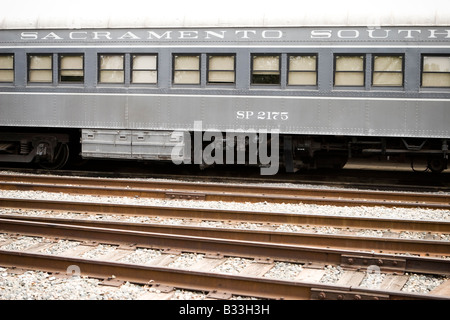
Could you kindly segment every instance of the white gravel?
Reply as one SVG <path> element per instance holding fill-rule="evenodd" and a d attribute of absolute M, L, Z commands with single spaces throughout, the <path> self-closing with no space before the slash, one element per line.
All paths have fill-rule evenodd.
<path fill-rule="evenodd" d="M 249 265 L 252 263 L 252 260 L 250 259 L 237 258 L 233 257 L 234 258 L 229 258 L 223 263 L 218 266 L 211 271 L 213 272 L 229 274 L 237 274 L 239 273 Z"/>
<path fill-rule="evenodd" d="M 187 253 L 183 253 L 179 256 L 173 261 L 167 265 L 168 267 L 180 269 L 188 269 L 193 265 L 200 261 L 204 258 L 204 254 Z"/>
<path fill-rule="evenodd" d="M 373 289 L 382 289 L 381 285 L 383 281 L 386 277 L 386 274 L 381 273 L 377 272 L 367 272 L 365 277 L 362 281 L 359 286 L 368 288 Z"/>
<path fill-rule="evenodd" d="M 101 286 L 99 280 L 78 276 L 73 276 L 66 279 L 61 279 L 44 272 L 36 272 L 28 271 L 20 275 L 11 274 L 7 268 L 0 267 L 0 300 L 53 299 L 69 299 L 73 300 L 80 299 L 137 299 L 150 293 L 159 293 L 157 288 L 135 285 L 127 283 L 117 289 Z M 445 281 L 446 277 L 411 274 L 402 291 L 417 293 L 428 293 Z M 277 261 L 263 276 L 271 279 L 290 280 L 294 281 L 305 268 L 302 264 Z M 152 261 L 161 256 L 162 252 L 159 250 L 139 248 L 122 258 L 119 262 L 151 265 Z M 229 257 L 211 271 L 214 272 L 228 274 L 237 274 L 253 263 L 252 259 Z M 170 255 L 172 260 L 166 267 L 181 269 L 187 269 L 206 257 L 202 254 L 188 253 L 183 253 L 178 255 Z M 1 246 L 2 250 L 21 250 L 46 241 L 46 239 L 34 237 L 20 237 L 11 243 Z M 325 266 L 323 270 L 323 275 L 319 282 L 327 284 L 334 284 L 339 280 L 344 271 L 341 267 Z M 49 247 L 41 250 L 42 253 L 53 254 L 60 254 L 79 245 L 79 242 L 74 241 L 60 240 Z M 382 273 L 367 272 L 365 277 L 359 286 L 374 289 L 379 289 L 382 282 L 386 275 Z M 99 244 L 91 250 L 83 254 L 83 258 L 97 258 L 116 249 L 116 246 Z M 170 299 L 205 299 L 206 293 L 193 292 L 184 290 L 175 290 Z M 0 234 L 0 239 L 6 240 L 8 238 L 6 234 Z M 246 299 L 249 297 L 233 297 L 237 299 Z"/>
<path fill-rule="evenodd" d="M 162 255 L 160 250 L 149 249 L 139 248 L 132 252 L 131 254 L 127 255 L 119 260 L 119 262 L 127 263 L 140 264 L 140 265 L 151 264 L 152 261 Z"/>
<path fill-rule="evenodd" d="M 264 277 L 271 278 L 289 280 L 294 280 L 300 273 L 303 269 L 303 265 L 301 264 L 290 263 L 282 262 L 275 262 L 275 263 L 274 267 L 270 269 L 267 273 L 264 274 Z"/>
<path fill-rule="evenodd" d="M 447 279 L 444 277 L 440 277 L 428 275 L 411 274 L 407 282 L 401 290 L 404 291 L 414 293 L 428 293 L 435 288 L 444 282 Z"/>
<path fill-rule="evenodd" d="M 200 292 L 181 290 L 176 290 L 173 298 L 171 299 L 176 300 L 202 300 L 206 298 L 206 294 Z"/>
<path fill-rule="evenodd" d="M 20 237 L 16 240 L 10 243 L 0 246 L 0 249 L 5 250 L 21 251 L 30 247 L 37 244 L 41 243 L 43 239 L 39 237 L 33 237 L 24 236 Z"/>
<path fill-rule="evenodd" d="M 118 288 L 114 288 L 100 285 L 100 280 L 76 276 L 71 277 L 67 279 L 59 278 L 45 272 L 40 272 L 28 271 L 20 275 L 11 274 L 7 268 L 0 268 L 0 300 L 120 300 L 134 300 L 145 294 L 149 289 L 143 286 L 126 283 Z"/>
<path fill-rule="evenodd" d="M 91 214 L 37 210 L 26 210 L 18 209 L 0 208 L 0 215 L 44 216 L 48 217 L 74 219 L 80 219 L 104 221 L 120 221 L 134 223 L 139 223 L 171 225 L 187 225 L 214 228 L 223 228 L 249 230 L 262 230 L 282 232 L 315 233 L 322 234 L 351 235 L 371 237 L 394 237 L 406 239 L 421 239 L 445 241 L 450 241 L 450 234 L 439 234 L 424 232 L 397 232 L 390 230 L 381 230 L 327 227 L 323 227 L 311 225 L 273 224 L 250 223 L 246 222 L 220 221 L 205 220 L 179 219 L 159 217 L 132 216 L 108 214 Z"/>
<path fill-rule="evenodd" d="M 81 258 L 94 259 L 99 258 L 104 255 L 108 254 L 115 250 L 116 250 L 117 246 L 108 245 L 102 244 L 101 244 L 90 250 L 82 255 Z"/>
<path fill-rule="evenodd" d="M 317 215 L 380 218 L 387 218 L 417 220 L 425 220 L 450 221 L 450 210 L 445 210 L 374 207 L 345 207 L 322 205 L 305 204 L 247 203 L 241 203 L 216 201 L 177 200 L 128 197 L 119 197 L 76 195 L 35 191 L 22 191 L 0 190 L 0 197 L 7 197 L 25 199 L 67 200 L 85 202 L 117 203 L 137 205 L 173 207 L 209 208 L 227 210 L 264 211 L 310 215 Z M 326 234 L 348 234 L 352 231 L 355 235 L 376 237 L 385 236 L 390 237 L 394 236 L 405 239 L 422 239 L 450 241 L 450 234 L 431 234 L 423 232 L 404 232 L 396 234 L 390 230 L 353 229 L 329 227 L 319 227 L 307 225 L 300 225 L 282 224 L 270 226 L 259 223 L 237 223 L 218 221 L 203 221 L 197 222 L 202 227 L 232 228 L 248 230 L 267 230 L 285 232 L 302 232 Z M 141 223 L 156 223 L 178 225 L 194 223 L 189 219 L 181 219 L 139 216 L 134 217 L 115 215 L 91 215 L 75 213 L 65 213 L 49 211 L 11 209 L 0 209 L 0 214 L 45 215 L 56 217 L 102 220 L 117 220 Z"/>
<path fill-rule="evenodd" d="M 325 283 L 332 284 L 336 283 L 339 280 L 343 273 L 343 269 L 339 266 L 333 266 L 329 265 L 324 267 L 325 271 L 325 273 L 320 280 L 321 283 Z"/>
<path fill-rule="evenodd" d="M 80 242 L 67 240 L 59 240 L 58 242 L 50 247 L 41 250 L 38 252 L 45 254 L 52 254 L 57 255 L 62 253 L 68 250 L 76 247 L 80 245 Z"/>
<path fill-rule="evenodd" d="M 62 200 L 86 202 L 117 203 L 133 205 L 158 206 L 168 206 L 185 208 L 188 207 L 201 209 L 202 208 L 209 208 L 227 210 L 278 212 L 317 215 L 330 215 L 381 218 L 386 218 L 428 220 L 437 220 L 450 221 L 450 210 L 438 210 L 418 208 L 406 208 L 368 207 L 364 206 L 352 207 L 345 207 L 324 205 L 271 203 L 264 202 L 260 203 L 249 203 L 214 201 L 186 200 L 159 199 L 132 197 L 118 197 L 81 195 L 35 191 L 26 191 L 0 190 L 0 197 L 23 199 L 33 199 Z"/>

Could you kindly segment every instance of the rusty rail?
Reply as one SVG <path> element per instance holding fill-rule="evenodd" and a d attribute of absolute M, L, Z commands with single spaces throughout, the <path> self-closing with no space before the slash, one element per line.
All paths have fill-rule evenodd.
<path fill-rule="evenodd" d="M 260 222 L 269 223 L 314 225 L 349 228 L 405 230 L 405 225 L 409 231 L 433 232 L 450 233 L 450 222 L 446 221 L 402 220 L 383 218 L 354 217 L 329 215 L 331 216 L 294 213 L 215 209 L 152 206 L 133 204 L 134 205 L 103 203 L 97 203 L 77 201 L 46 200 L 0 198 L 0 207 L 9 208 L 25 209 L 48 210 L 84 213 L 129 215 L 144 216 L 151 216 L 192 219 L 203 219 L 208 220 Z"/>
<path fill-rule="evenodd" d="M 218 274 L 213 273 L 181 270 L 165 267 L 158 267 L 134 265 L 114 262 L 84 259 L 61 256 L 57 256 L 0 250 L 0 264 L 4 266 L 12 266 L 37 269 L 52 272 L 66 272 L 69 266 L 77 265 L 84 275 L 100 278 L 107 278 L 114 274 L 116 278 L 136 283 L 147 284 L 151 282 L 192 290 L 212 291 L 218 288 L 222 291 L 249 296 L 254 296 L 272 299 L 333 299 L 333 294 L 340 295 L 341 299 L 370 300 L 383 300 L 387 299 L 398 300 L 448 300 L 448 297 L 425 294 L 418 294 L 395 291 L 385 291 L 346 286 L 339 286 L 301 282 L 295 282 L 243 276 Z"/>
<path fill-rule="evenodd" d="M 339 189 L 301 188 L 240 185 L 232 185 L 216 183 L 194 183 L 174 181 L 169 182 L 149 181 L 140 181 L 121 179 L 90 178 L 70 177 L 54 177 L 34 175 L 28 176 L 0 175 L 0 189 L 7 190 L 35 190 L 53 192 L 61 192 L 77 194 L 89 194 L 115 196 L 143 197 L 216 201 L 260 202 L 269 201 L 273 203 L 309 203 L 329 205 L 352 206 L 390 206 L 414 208 L 421 207 L 439 209 L 450 209 L 450 195 L 444 194 L 408 192 L 392 192 Z"/>
<path fill-rule="evenodd" d="M 114 228 L 92 227 L 52 223 L 48 223 L 10 219 L 0 219 L 0 232 L 18 233 L 36 236 L 67 238 L 86 241 L 93 241 L 101 243 L 132 244 L 138 247 L 155 248 L 173 248 L 187 252 L 202 252 L 211 255 L 217 254 L 255 258 L 265 258 L 269 257 L 275 260 L 296 262 L 308 264 L 317 263 L 325 264 L 344 265 L 349 268 L 364 269 L 373 264 L 378 265 L 382 271 L 415 272 L 450 275 L 450 260 L 424 257 L 402 256 L 397 256 L 339 249 L 332 249 L 321 247 L 291 245 L 275 243 L 206 237 L 138 231 L 132 231 Z"/>
<path fill-rule="evenodd" d="M 8 219 L 20 221 L 31 221 L 48 224 L 61 224 L 69 226 L 77 226 L 146 232 L 154 233 L 180 235 L 194 237 L 205 237 L 219 239 L 231 239 L 243 241 L 254 242 L 277 243 L 285 245 L 297 245 L 313 247 L 332 247 L 337 249 L 354 250 L 376 251 L 387 253 L 403 253 L 416 254 L 424 256 L 441 256 L 450 255 L 450 242 L 446 241 L 401 239 L 395 238 L 382 238 L 328 234 L 311 233 L 301 232 L 282 232 L 263 230 L 248 230 L 193 226 L 183 225 L 173 225 L 141 223 L 98 221 L 79 219 L 55 218 L 47 218 L 23 216 L 17 216 L 1 216 L 0 221 L 6 221 L 3 219 Z"/>

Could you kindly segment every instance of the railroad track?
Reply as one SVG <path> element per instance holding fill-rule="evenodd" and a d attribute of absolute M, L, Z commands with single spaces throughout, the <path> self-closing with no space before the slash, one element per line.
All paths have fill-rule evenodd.
<path fill-rule="evenodd" d="M 406 283 L 408 277 L 399 274 L 402 270 L 410 272 L 422 267 L 430 273 L 432 269 L 449 270 L 450 260 L 413 257 L 401 257 L 337 250 L 320 250 L 295 246 L 290 247 L 259 242 L 255 243 L 243 241 L 169 235 L 117 229 L 88 227 L 2 219 L 2 232 L 13 232 L 18 239 L 23 235 L 46 238 L 32 247 L 20 251 L 0 250 L 1 265 L 8 267 L 30 268 L 65 274 L 74 265 L 85 275 L 110 281 L 117 285 L 124 281 L 155 286 L 162 289 L 166 293 L 170 293 L 176 288 L 208 292 L 210 298 L 223 298 L 239 295 L 273 299 L 354 299 L 361 300 L 400 299 L 448 299 L 446 292 L 450 283 L 446 282 L 429 294 L 422 294 L 403 292 L 397 289 Z M 277 280 L 263 276 L 276 265 L 274 260 L 260 258 L 268 256 L 280 261 L 303 262 L 302 271 L 291 280 Z M 251 261 L 245 269 L 238 274 L 226 274 L 210 271 L 233 256 L 245 257 Z M 149 265 L 125 263 L 119 260 L 137 249 L 160 250 L 160 255 Z M 346 267 L 346 275 L 335 284 L 325 284 L 317 282 L 324 274 L 324 269 L 317 269 L 317 264 L 325 263 Z M 358 286 L 366 274 L 360 270 L 376 267 L 378 271 L 390 271 L 383 282 L 381 289 L 366 288 Z M 203 254 L 202 259 L 185 270 L 169 266 L 182 252 L 192 252 Z M 102 258 L 92 259 L 79 257 L 81 253 L 89 250 L 101 243 L 116 246 L 115 251 Z M 77 241 L 79 245 L 60 255 L 40 253 L 61 241 Z M 298 257 L 305 257 L 309 253 L 308 262 L 299 261 Z M 14 241 L 11 237 L 7 241 Z"/>
<path fill-rule="evenodd" d="M 333 186 L 337 188 L 355 188 L 363 190 L 410 191 L 422 190 L 428 192 L 448 192 L 450 188 L 446 174 L 434 175 L 428 173 L 410 172 L 409 166 L 407 171 L 397 171 L 395 167 L 391 167 L 386 170 L 385 166 L 371 165 L 366 166 L 356 165 L 349 165 L 347 169 L 340 171 L 329 171 L 325 170 L 311 171 L 304 171 L 298 174 L 286 174 L 280 173 L 274 176 L 267 176 L 261 177 L 258 169 L 254 170 L 248 167 L 242 170 L 235 168 L 231 171 L 224 168 L 210 168 L 206 170 L 199 170 L 195 167 L 190 167 L 186 170 L 180 170 L 182 167 L 161 163 L 150 166 L 145 164 L 135 163 L 127 166 L 127 162 L 117 162 L 91 161 L 89 165 L 85 165 L 76 170 L 51 170 L 15 167 L 2 169 L 9 173 L 60 176 L 85 177 L 97 178 L 101 177 L 105 178 L 166 179 L 191 182 L 214 182 L 239 183 L 244 182 L 258 184 L 270 183 L 281 184 L 302 184 L 318 186 Z"/>
<path fill-rule="evenodd" d="M 122 255 L 138 248 L 157 250 L 166 255 L 188 252 L 205 255 L 208 259 L 198 264 L 199 269 L 180 270 L 167 267 L 167 263 L 138 266 L 125 265 L 116 261 L 86 261 L 77 256 L 66 256 L 59 262 L 59 257 L 37 253 L 39 245 L 30 252 L 14 252 L 0 249 L 0 266 L 43 269 L 52 272 L 64 272 L 68 262 L 82 266 L 87 275 L 107 280 L 113 274 L 121 280 L 147 284 L 150 278 L 166 289 L 168 295 L 176 288 L 209 292 L 212 298 L 228 297 L 232 294 L 275 299 L 450 299 L 450 283 L 448 279 L 431 294 L 413 294 L 397 290 L 406 280 L 405 274 L 412 272 L 449 276 L 449 259 L 441 259 L 450 256 L 449 241 L 439 240 L 439 234 L 450 234 L 450 222 L 430 220 L 358 217 L 249 210 L 174 207 L 153 205 L 108 203 L 102 202 L 12 198 L 2 197 L 0 207 L 11 210 L 0 215 L 0 230 L 15 239 L 15 234 L 71 241 L 81 241 L 83 247 L 106 243 L 118 247 Z M 165 199 L 193 199 L 200 194 L 202 200 L 238 201 L 251 202 L 315 203 L 344 206 L 370 206 L 449 209 L 448 195 L 419 193 L 353 192 L 345 195 L 342 191 L 283 188 L 173 182 L 148 182 L 120 179 L 69 178 L 70 185 L 62 177 L 0 175 L 0 190 L 56 192 L 83 195 L 125 196 L 133 199 L 147 197 Z M 90 214 L 139 216 L 189 220 L 185 225 L 167 225 L 159 223 L 133 223 L 122 221 L 92 221 L 88 219 L 57 218 L 44 211 L 31 216 L 26 214 L 26 210 L 50 210 L 54 213 L 73 212 L 85 218 Z M 236 277 L 204 271 L 233 256 L 252 260 L 249 269 Z M 267 279 L 261 275 L 275 267 L 275 263 L 300 263 L 305 272 L 290 280 Z M 272 226 L 267 230 L 250 230 L 197 226 L 196 220 L 230 221 L 234 223 L 257 223 Z M 344 230 L 343 234 L 326 234 L 307 232 L 286 232 L 272 229 L 281 224 L 339 228 Z M 358 287 L 369 266 L 388 273 L 381 287 L 376 290 Z M 346 275 L 333 285 L 322 284 L 316 281 L 325 275 L 323 265 L 332 265 L 345 269 Z M 351 234 L 352 229 L 382 229 L 388 231 L 389 237 L 364 237 Z M 402 231 L 424 232 L 430 235 L 428 239 L 401 239 L 395 235 Z M 57 240 L 51 240 L 46 246 L 53 246 Z M 100 275 L 99 269 L 108 270 Z M 198 286 L 189 285 L 193 280 Z M 194 184 L 196 191 L 191 191 Z"/>
<path fill-rule="evenodd" d="M 196 225 L 184 225 L 162 224 L 103 221 L 95 221 L 87 219 L 74 219 L 47 217 L 37 217 L 10 215 L 2 215 L 3 228 L 6 228 L 6 219 L 10 219 L 19 225 L 19 221 L 32 221 L 44 224 L 60 224 L 70 226 L 76 226 L 105 228 L 117 230 L 126 230 L 151 233 L 194 237 L 204 237 L 216 239 L 238 240 L 242 241 L 271 243 L 285 245 L 305 246 L 319 248 L 332 248 L 347 250 L 359 250 L 370 252 L 411 254 L 421 256 L 432 256 L 436 257 L 449 256 L 450 252 L 450 242 L 437 240 L 405 239 L 390 237 L 373 237 L 343 234 L 343 235 L 333 233 L 291 232 L 281 231 L 240 229 L 221 227 L 207 227 Z"/>
<path fill-rule="evenodd" d="M 12 190 L 58 192 L 77 194 L 159 198 L 216 201 L 251 202 L 292 203 L 319 204 L 339 206 L 379 206 L 417 208 L 450 209 L 450 194 L 407 192 L 396 192 L 338 189 L 308 188 L 261 186 L 253 186 L 241 184 L 195 183 L 172 181 L 139 181 L 127 179 L 111 179 L 30 175 L 10 175 L 0 174 L 0 190 Z"/>

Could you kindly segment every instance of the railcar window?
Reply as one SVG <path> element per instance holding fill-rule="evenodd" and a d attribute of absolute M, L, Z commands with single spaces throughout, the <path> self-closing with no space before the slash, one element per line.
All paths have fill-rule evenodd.
<path fill-rule="evenodd" d="M 124 54 L 100 54 L 99 57 L 99 83 L 124 83 Z"/>
<path fill-rule="evenodd" d="M 30 54 L 28 57 L 28 82 L 35 83 L 53 83 L 53 66 L 52 68 L 53 60 L 52 55 Z"/>
<path fill-rule="evenodd" d="M 288 85 L 301 85 L 299 86 L 316 85 L 317 83 L 317 55 L 290 55 L 288 69 L 289 67 L 288 78 Z"/>
<path fill-rule="evenodd" d="M 373 59 L 373 80 L 372 82 L 373 86 L 403 86 L 403 56 L 377 56 L 375 55 Z"/>
<path fill-rule="evenodd" d="M 132 72 L 131 81 L 132 83 L 147 84 L 157 84 L 157 55 L 146 54 L 132 55 Z"/>
<path fill-rule="evenodd" d="M 174 63 L 173 84 L 200 84 L 200 55 L 174 55 Z"/>
<path fill-rule="evenodd" d="M 14 55 L 10 54 L 6 54 L 8 55 L 0 55 L 0 82 L 14 82 Z"/>
<path fill-rule="evenodd" d="M 422 56 L 422 87 L 450 87 L 450 56 Z"/>
<path fill-rule="evenodd" d="M 235 83 L 235 55 L 208 55 L 208 83 Z"/>
<path fill-rule="evenodd" d="M 252 84 L 280 84 L 280 55 L 263 55 L 253 54 L 252 57 Z"/>
<path fill-rule="evenodd" d="M 84 83 L 84 54 L 79 55 L 75 54 L 73 55 L 59 55 L 59 82 L 63 83 L 67 82 L 74 83 Z"/>
<path fill-rule="evenodd" d="M 364 56 L 356 55 L 358 56 L 342 55 L 335 55 L 335 75 L 334 82 L 335 86 L 364 86 Z"/>

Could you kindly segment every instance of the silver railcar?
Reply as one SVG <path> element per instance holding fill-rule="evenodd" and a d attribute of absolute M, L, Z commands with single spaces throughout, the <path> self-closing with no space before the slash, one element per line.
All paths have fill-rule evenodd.
<path fill-rule="evenodd" d="M 377 8 L 366 8 L 355 3 L 324 6 L 285 1 L 277 2 L 277 8 L 262 5 L 270 2 L 247 3 L 229 2 L 226 8 L 199 13 L 199 8 L 209 8 L 207 2 L 150 7 L 147 2 L 131 1 L 126 8 L 116 8 L 100 1 L 97 9 L 82 1 L 69 7 L 49 8 L 45 2 L 19 1 L 0 16 L 0 162 L 38 162 L 45 167 L 59 168 L 66 163 L 71 152 L 86 158 L 156 160 L 174 160 L 174 148 L 178 148 L 176 160 L 180 162 L 205 164 L 204 147 L 214 145 L 216 163 L 230 149 L 244 148 L 248 154 L 245 163 L 250 162 L 254 141 L 276 143 L 281 163 L 289 172 L 301 167 L 342 167 L 349 157 L 376 155 L 426 158 L 431 171 L 439 172 L 447 168 L 450 112 L 450 12 L 444 1 L 377 3 Z M 196 147 L 199 142 L 202 148 L 198 157 Z M 257 158 L 256 164 L 266 164 Z"/>

